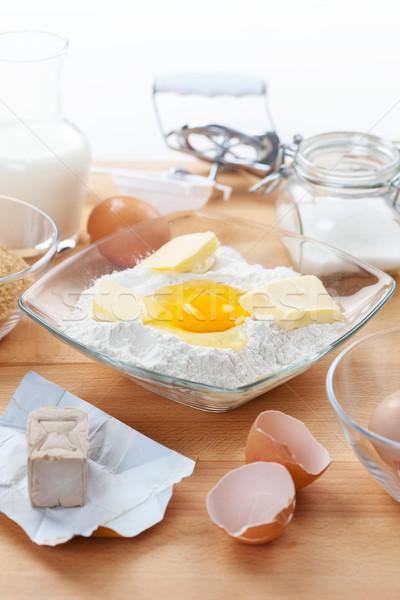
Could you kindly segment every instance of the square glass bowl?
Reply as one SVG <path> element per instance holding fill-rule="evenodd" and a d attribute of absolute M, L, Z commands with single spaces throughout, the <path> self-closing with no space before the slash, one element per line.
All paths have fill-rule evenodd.
<path fill-rule="evenodd" d="M 394 292 L 395 284 L 391 277 L 377 269 L 322 243 L 259 223 L 202 212 L 189 211 L 176 213 L 141 223 L 120 233 L 108 237 L 71 256 L 50 271 L 23 293 L 20 299 L 20 306 L 25 313 L 62 340 L 94 359 L 115 369 L 150 391 L 194 408 L 210 411 L 221 412 L 238 407 L 303 372 L 355 333 L 381 308 Z M 251 264 L 260 264 L 267 269 L 282 266 L 293 267 L 298 273 L 317 275 L 343 311 L 344 322 L 339 337 L 304 360 L 295 363 L 236 388 L 215 387 L 161 374 L 117 360 L 95 350 L 65 335 L 60 329 L 59 322 L 69 317 L 81 292 L 90 287 L 97 278 L 124 268 L 107 259 L 119 248 L 130 255 L 132 266 L 147 254 L 157 250 L 168 239 L 187 233 L 213 231 L 221 244 L 233 247 Z"/>

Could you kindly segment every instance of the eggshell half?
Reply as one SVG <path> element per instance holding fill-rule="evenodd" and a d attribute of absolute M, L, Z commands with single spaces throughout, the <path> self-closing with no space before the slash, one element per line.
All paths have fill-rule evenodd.
<path fill-rule="evenodd" d="M 246 444 L 246 463 L 257 461 L 277 462 L 285 466 L 293 477 L 296 491 L 308 485 L 321 475 L 332 462 L 328 452 L 311 434 L 304 423 L 282 412 L 272 410 L 260 413 L 250 429 Z"/>
<path fill-rule="evenodd" d="M 270 462 L 257 462 L 242 466 L 227 473 L 208 494 L 206 504 L 208 512 L 213 522 L 231 537 L 241 542 L 249 544 L 261 544 L 272 540 L 281 534 L 293 517 L 295 505 L 295 490 L 292 478 L 286 468 L 279 464 Z"/>

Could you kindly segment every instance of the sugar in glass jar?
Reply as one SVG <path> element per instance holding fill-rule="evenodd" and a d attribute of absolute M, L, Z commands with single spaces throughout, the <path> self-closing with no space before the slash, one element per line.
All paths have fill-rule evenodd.
<path fill-rule="evenodd" d="M 285 179 L 278 191 L 276 211 L 276 225 L 280 227 L 330 244 L 387 272 L 394 273 L 400 271 L 400 152 L 393 142 L 372 135 L 349 132 L 334 132 L 317 135 L 300 141 L 295 149 L 292 166 L 280 169 Z"/>

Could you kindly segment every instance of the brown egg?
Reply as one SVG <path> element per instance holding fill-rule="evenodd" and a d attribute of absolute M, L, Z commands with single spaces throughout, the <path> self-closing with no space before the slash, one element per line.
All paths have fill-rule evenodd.
<path fill-rule="evenodd" d="M 206 504 L 209 515 L 213 522 L 232 538 L 247 544 L 261 544 L 272 540 L 281 534 L 293 517 L 296 502 L 294 483 L 287 469 L 280 464 L 269 462 L 257 462 L 242 466 L 227 473 L 208 494 Z"/>
<path fill-rule="evenodd" d="M 377 405 L 372 414 L 369 424 L 369 429 L 373 432 L 393 442 L 397 442 L 397 446 L 400 442 L 400 390 L 397 390 L 385 398 Z M 373 445 L 384 462 L 398 470 L 400 465 L 400 450 L 394 445 L 373 442 Z"/>
<path fill-rule="evenodd" d="M 161 216 L 157 210 L 146 202 L 135 198 L 120 196 L 106 199 L 95 207 L 90 214 L 87 225 L 88 238 L 91 243 L 106 238 L 99 246 L 100 252 L 115 264 L 126 268 L 134 266 L 138 260 L 155 251 L 170 239 L 170 232 L 167 219 Z"/>
<path fill-rule="evenodd" d="M 94 207 L 89 216 L 87 224 L 87 230 L 90 244 L 109 235 L 125 229 L 140 222 L 160 216 L 160 213 L 153 207 L 142 200 L 126 196 L 118 196 L 108 198 Z"/>
<path fill-rule="evenodd" d="M 246 444 L 246 462 L 251 463 L 255 461 L 270 461 L 279 463 L 286 466 L 292 477 L 297 491 L 309 484 L 322 474 L 328 467 L 331 461 L 328 451 L 313 437 L 307 428 L 302 422 L 279 411 L 270 410 L 260 413 L 250 429 Z"/>

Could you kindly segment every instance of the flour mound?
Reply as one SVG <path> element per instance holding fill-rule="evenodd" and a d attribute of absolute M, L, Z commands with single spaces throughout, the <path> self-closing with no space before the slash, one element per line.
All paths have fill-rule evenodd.
<path fill-rule="evenodd" d="M 114 359 L 163 374 L 187 380 L 225 388 L 236 388 L 258 378 L 267 376 L 285 366 L 308 358 L 333 341 L 338 335 L 341 324 L 315 324 L 288 332 L 267 321 L 257 321 L 249 316 L 242 327 L 249 339 L 242 351 L 188 345 L 177 337 L 143 324 L 140 319 L 113 323 L 99 322 L 92 319 L 92 304 L 94 296 L 100 287 L 101 277 L 88 289 L 82 292 L 71 316 L 60 323 L 60 327 L 66 335 Z M 151 294 L 162 287 L 196 279 L 212 280 L 247 291 L 264 285 L 272 280 L 299 275 L 293 269 L 285 267 L 266 269 L 259 265 L 249 265 L 241 255 L 230 247 L 220 246 L 215 252 L 215 262 L 212 268 L 203 274 L 166 272 L 159 273 L 146 269 L 132 268 L 103 277 L 134 290 L 141 295 Z"/>

